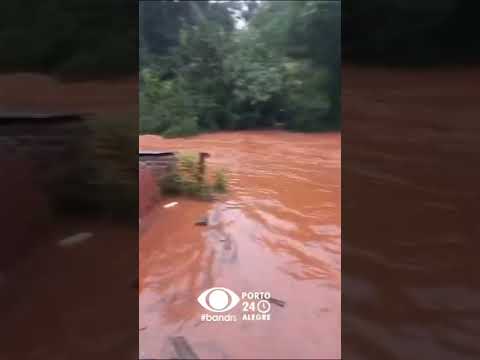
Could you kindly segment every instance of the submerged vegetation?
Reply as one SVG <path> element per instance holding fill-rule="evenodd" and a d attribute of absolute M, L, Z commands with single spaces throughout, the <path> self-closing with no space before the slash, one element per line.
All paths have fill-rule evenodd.
<path fill-rule="evenodd" d="M 252 1 L 198 2 L 161 2 L 140 2 L 140 130 L 144 133 L 157 133 L 166 137 L 187 136 L 204 131 L 270 128 L 279 124 L 291 130 L 314 131 L 339 128 L 340 68 L 340 2 L 304 1 L 258 2 Z"/>
<path fill-rule="evenodd" d="M 183 154 L 178 157 L 178 162 L 176 168 L 162 179 L 159 185 L 163 194 L 174 195 L 181 195 L 206 200 L 210 200 L 215 192 L 222 193 L 227 191 L 227 179 L 224 170 L 220 170 L 215 173 L 215 178 L 213 184 L 210 184 L 204 173 L 197 154 Z"/>
<path fill-rule="evenodd" d="M 226 175 L 224 170 L 223 169 L 218 171 L 215 174 L 215 178 L 213 186 L 213 189 L 218 192 L 226 192 L 227 190 L 227 180 Z"/>

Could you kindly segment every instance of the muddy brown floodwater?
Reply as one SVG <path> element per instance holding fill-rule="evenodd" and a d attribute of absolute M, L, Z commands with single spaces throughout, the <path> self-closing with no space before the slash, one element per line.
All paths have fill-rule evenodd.
<path fill-rule="evenodd" d="M 140 148 L 152 150 L 169 148 L 177 151 L 208 152 L 211 156 L 208 160 L 209 171 L 225 167 L 229 181 L 229 192 L 213 203 L 192 201 L 180 198 L 177 206 L 165 208 L 161 205 L 174 200 L 163 198 L 149 216 L 149 226 L 141 233 L 139 249 L 140 275 L 139 313 L 140 358 L 170 358 L 174 355 L 169 336 L 184 336 L 200 358 L 340 358 L 341 310 L 340 272 L 341 266 L 340 152 L 341 138 L 339 134 L 301 134 L 278 131 L 256 131 L 207 134 L 186 139 L 166 139 L 150 135 L 140 136 Z M 269 291 L 272 296 L 285 302 L 285 307 L 272 304 L 270 321 L 241 321 L 242 306 L 238 305 L 231 312 L 239 317 L 237 322 L 201 322 L 200 315 L 205 312 L 195 299 L 205 290 L 215 286 L 227 287 L 239 294 L 243 291 Z M 204 227 L 193 224 L 208 212 L 210 225 Z M 228 242 L 228 251 L 224 251 L 224 242 Z"/>

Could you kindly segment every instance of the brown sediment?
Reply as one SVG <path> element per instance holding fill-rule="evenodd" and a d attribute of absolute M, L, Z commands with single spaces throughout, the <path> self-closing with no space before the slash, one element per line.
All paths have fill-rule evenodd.
<path fill-rule="evenodd" d="M 140 237 L 140 326 L 149 326 L 140 334 L 140 354 L 145 357 L 169 357 L 172 350 L 168 340 L 170 336 L 184 335 L 201 358 L 340 358 L 340 135 L 335 133 L 325 134 L 297 134 L 280 131 L 217 132 L 186 139 L 166 139 L 149 135 L 140 137 L 140 149 L 152 150 L 167 148 L 172 150 L 210 153 L 207 169 L 211 174 L 215 169 L 225 168 L 229 182 L 229 192 L 214 203 L 200 202 L 181 198 L 163 199 L 152 213 L 152 222 Z M 243 291 L 269 291 L 286 306 L 272 306 L 271 321 L 240 321 L 228 323 L 199 322 L 202 309 L 195 299 L 205 290 L 214 286 L 226 287 L 239 294 Z M 208 212 L 208 227 L 199 227 L 194 224 Z M 177 200 L 177 206 L 165 210 L 161 205 Z M 231 311 L 241 317 L 241 305 Z"/>
<path fill-rule="evenodd" d="M 154 176 L 151 171 L 146 165 L 140 164 L 139 167 L 139 218 L 141 219 L 145 218 L 147 214 L 151 211 L 156 202 L 158 202 L 160 198 L 159 188 Z"/>
<path fill-rule="evenodd" d="M 126 111 L 137 112 L 138 103 L 132 100 L 138 96 L 138 84 L 136 76 L 129 77 L 112 81 L 90 80 L 71 82 L 64 82 L 47 75 L 31 73 L 0 74 L 0 103 L 3 109 L 47 111 L 58 112 L 62 111 L 87 113 L 91 112 L 100 113 L 120 114 Z"/>
<path fill-rule="evenodd" d="M 20 156 L 5 152 L 0 153 L 0 162 L 2 170 L 0 192 L 1 203 L 0 210 L 0 218 L 3 219 L 0 238 L 1 245 L 0 258 L 0 274 L 30 253 L 32 249 L 41 244 L 43 239 L 36 234 L 42 234 L 47 239 L 52 235 L 53 223 L 47 196 L 43 192 L 38 183 L 34 183 L 31 179 L 36 177 L 32 163 Z"/>
<path fill-rule="evenodd" d="M 342 73 L 342 117 L 343 131 L 342 166 L 345 215 L 341 222 L 349 234 L 343 244 L 344 264 L 343 316 L 346 330 L 341 338 L 346 345 L 342 352 L 345 358 L 356 357 L 360 352 L 364 358 L 394 358 L 403 359 L 419 357 L 432 358 L 473 356 L 480 351 L 478 340 L 479 326 L 472 319 L 478 311 L 479 295 L 477 276 L 468 276 L 478 264 L 477 240 L 480 236 L 478 180 L 480 176 L 478 160 L 480 124 L 479 119 L 478 85 L 480 78 L 480 67 L 391 68 L 344 65 Z"/>
<path fill-rule="evenodd" d="M 134 229 L 103 221 L 66 220 L 61 224 L 55 223 L 51 224 L 52 230 L 49 235 L 39 232 L 30 235 L 37 238 L 39 244 L 7 270 L 5 284 L 0 285 L 0 306 L 2 310 L 2 325 L 0 329 L 0 335 L 3 340 L 0 352 L 0 359 L 48 359 L 57 358 L 80 359 L 96 359 L 103 358 L 130 359 L 136 356 L 137 337 L 131 338 L 132 329 L 137 326 L 136 318 L 125 309 L 134 309 L 138 293 L 128 285 L 136 255 L 131 253 L 132 243 L 137 235 Z M 58 246 L 58 240 L 85 230 L 93 232 L 93 237 L 80 244 L 68 249 Z M 32 208 L 28 213 L 33 216 Z M 115 248 L 114 256 L 111 249 Z"/>

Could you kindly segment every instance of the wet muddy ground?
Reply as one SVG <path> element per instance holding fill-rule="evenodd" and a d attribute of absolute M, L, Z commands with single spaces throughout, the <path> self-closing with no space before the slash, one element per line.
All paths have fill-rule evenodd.
<path fill-rule="evenodd" d="M 340 214 L 340 134 L 298 134 L 279 131 L 241 132 L 208 134 L 186 139 L 165 139 L 149 135 L 140 137 L 140 147 L 145 150 L 168 149 L 188 152 L 204 151 L 209 153 L 208 170 L 226 168 L 230 190 L 213 203 L 181 199 L 163 198 L 149 216 L 151 221 L 140 237 L 140 283 L 139 308 L 140 358 L 168 358 L 174 355 L 169 336 L 184 336 L 200 358 L 340 358 L 340 255 L 341 251 Z M 205 312 L 196 300 L 202 291 L 215 286 L 227 287 L 239 294 L 243 291 L 269 291 L 272 296 L 285 302 L 285 306 L 272 305 L 269 321 L 205 322 L 200 321 L 200 315 Z M 207 213 L 210 223 L 205 227 L 193 225 Z M 238 305 L 231 312 L 240 316 L 243 307 Z M 172 201 L 178 201 L 178 205 L 170 208 L 161 206 Z"/>

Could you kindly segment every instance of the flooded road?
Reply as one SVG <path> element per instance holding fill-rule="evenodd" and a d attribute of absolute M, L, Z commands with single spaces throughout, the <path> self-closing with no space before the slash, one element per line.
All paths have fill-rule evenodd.
<path fill-rule="evenodd" d="M 139 313 L 140 358 L 171 358 L 174 354 L 168 336 L 184 336 L 200 358 L 340 358 L 341 309 L 340 290 L 341 247 L 340 218 L 340 134 L 299 134 L 276 131 L 208 134 L 186 139 L 165 139 L 149 135 L 139 137 L 140 147 L 145 150 L 166 149 L 210 153 L 208 164 L 209 170 L 225 168 L 229 182 L 229 192 L 213 203 L 179 199 L 177 206 L 165 209 L 162 205 L 173 200 L 163 198 L 149 216 L 149 226 L 141 234 L 139 247 L 140 277 Z M 243 291 L 267 291 L 287 304 L 283 307 L 272 304 L 270 321 L 241 321 L 242 306 L 238 305 L 230 312 L 239 316 L 237 322 L 201 322 L 200 315 L 207 312 L 195 300 L 203 291 L 214 286 L 226 287 L 239 294 Z M 208 213 L 209 225 L 205 227 L 195 226 L 195 222 Z"/>

